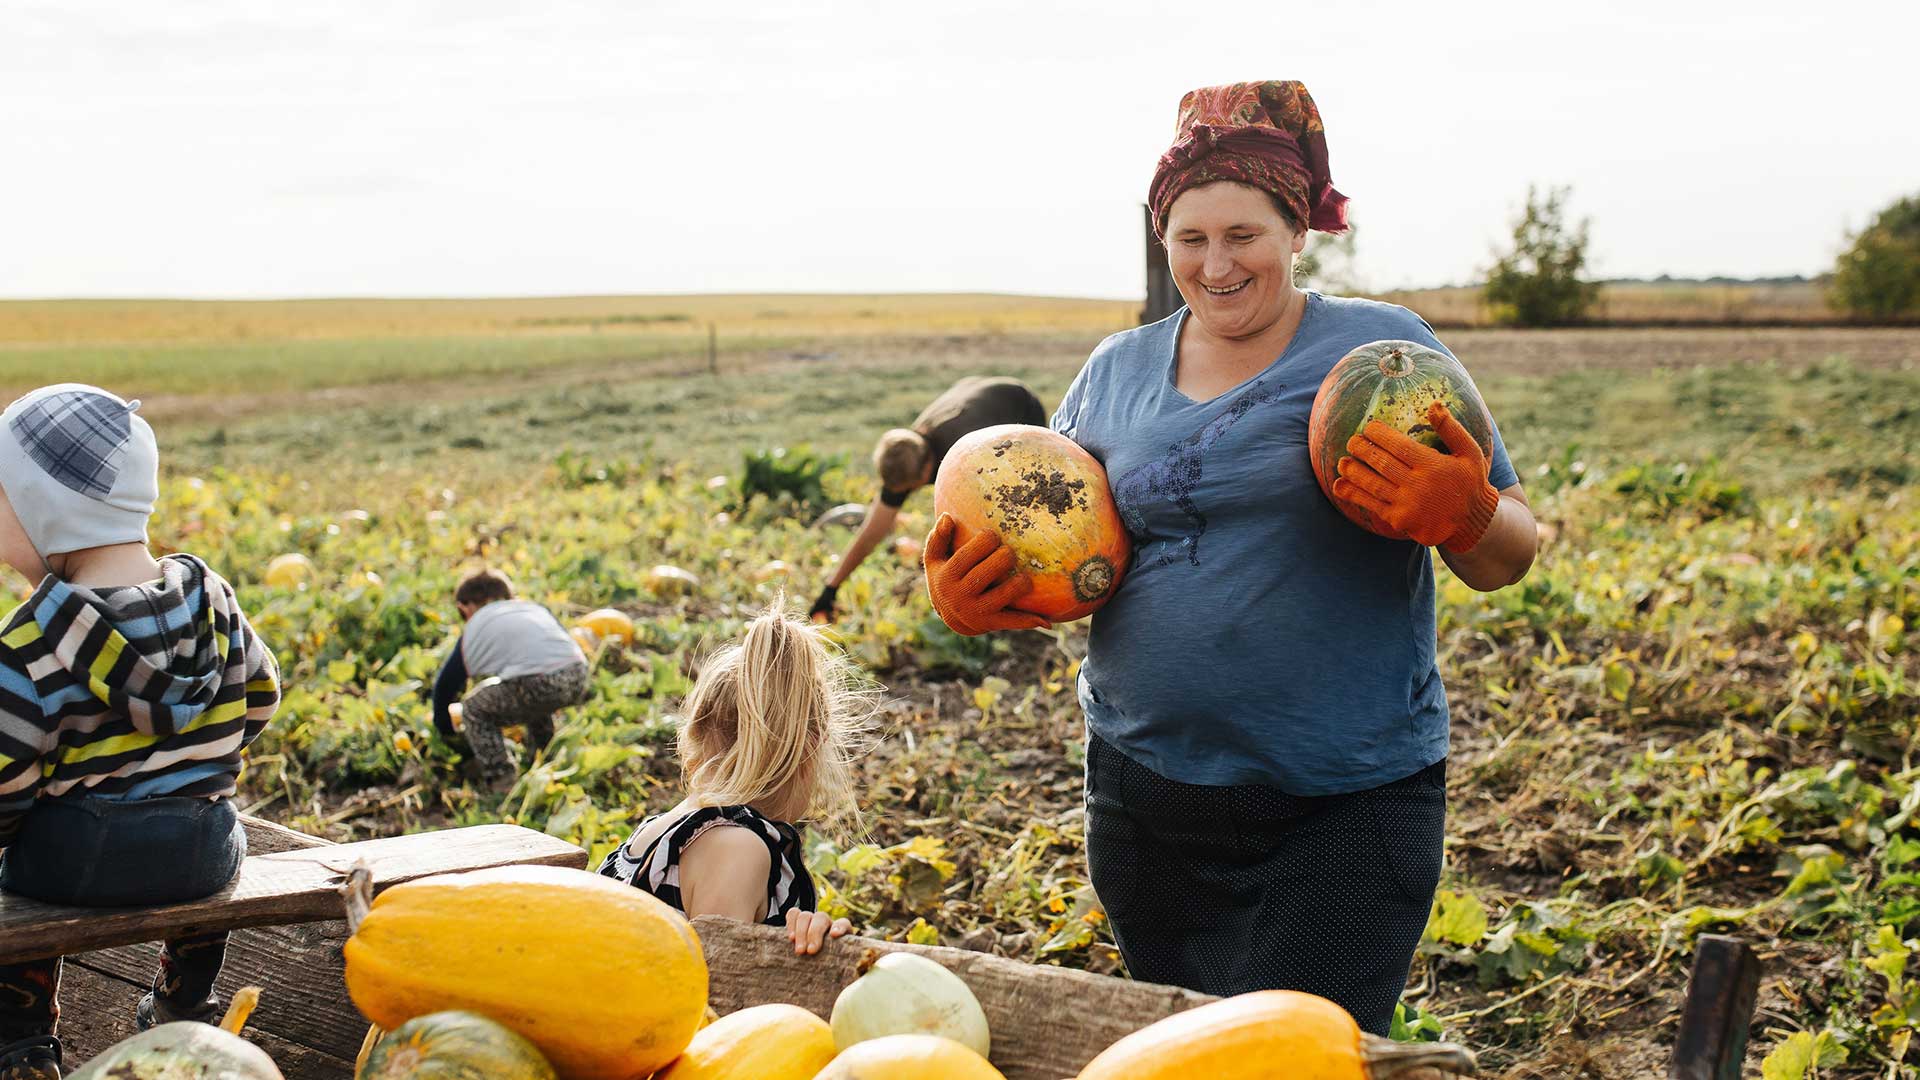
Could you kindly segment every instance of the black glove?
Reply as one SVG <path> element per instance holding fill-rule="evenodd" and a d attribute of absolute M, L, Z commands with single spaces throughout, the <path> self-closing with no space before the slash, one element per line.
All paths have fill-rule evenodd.
<path fill-rule="evenodd" d="M 824 587 L 809 612 L 809 617 L 815 621 L 824 622 L 831 621 L 835 615 L 835 603 L 837 595 L 837 587 L 830 584 Z"/>

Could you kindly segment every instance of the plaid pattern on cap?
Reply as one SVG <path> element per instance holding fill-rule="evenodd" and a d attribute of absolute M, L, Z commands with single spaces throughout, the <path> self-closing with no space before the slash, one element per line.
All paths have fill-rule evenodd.
<path fill-rule="evenodd" d="M 99 500 L 111 495 L 131 432 L 130 407 L 104 395 L 76 390 L 49 395 L 28 405 L 11 422 L 12 434 L 35 462 L 64 487 Z"/>

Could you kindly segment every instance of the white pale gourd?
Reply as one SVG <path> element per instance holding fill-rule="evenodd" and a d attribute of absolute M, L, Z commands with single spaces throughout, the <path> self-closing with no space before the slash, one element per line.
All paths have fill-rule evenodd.
<path fill-rule="evenodd" d="M 960 1043 L 985 1058 L 989 1056 L 990 1038 L 986 1017 L 973 993 L 959 977 L 941 965 L 915 953 L 889 953 L 872 962 L 864 974 L 841 992 L 833 1008 L 831 1023 L 836 1046 L 842 1051 L 860 1042 L 894 1034 L 926 1034 L 942 1036 Z"/>

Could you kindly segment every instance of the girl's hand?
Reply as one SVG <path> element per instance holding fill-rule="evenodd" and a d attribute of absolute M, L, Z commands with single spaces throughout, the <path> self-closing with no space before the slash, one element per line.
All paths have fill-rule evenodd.
<path fill-rule="evenodd" d="M 847 918 L 833 919 L 823 913 L 795 909 L 787 912 L 787 927 L 790 941 L 794 944 L 796 955 L 818 954 L 826 939 L 843 937 L 852 931 L 851 923 Z"/>

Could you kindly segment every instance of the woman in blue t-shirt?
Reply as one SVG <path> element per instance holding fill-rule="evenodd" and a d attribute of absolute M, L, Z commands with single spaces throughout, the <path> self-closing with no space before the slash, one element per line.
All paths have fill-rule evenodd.
<path fill-rule="evenodd" d="M 1417 540 L 1388 540 L 1349 523 L 1319 491 L 1307 451 L 1310 408 L 1324 376 L 1347 351 L 1379 339 L 1406 339 L 1444 350 L 1426 322 L 1402 307 L 1296 289 L 1292 269 L 1309 228 L 1343 230 L 1346 200 L 1331 188 L 1319 115 L 1300 83 L 1268 82 L 1196 90 L 1182 100 L 1177 142 L 1159 164 L 1150 199 L 1186 309 L 1101 343 L 1069 389 L 1051 424 L 1101 460 L 1136 549 L 1124 584 L 1095 618 L 1077 690 L 1088 720 L 1087 843 L 1092 878 L 1133 976 L 1223 995 L 1273 987 L 1312 991 L 1342 1004 L 1368 1032 L 1386 1034 L 1441 872 L 1449 714 L 1436 665 L 1432 545 L 1458 578 L 1483 591 L 1520 581 L 1535 555 L 1536 527 L 1497 431 L 1488 458 L 1443 410 L 1430 416 L 1454 453 L 1434 452 L 1383 426 L 1369 426 L 1339 463 L 1339 491 Z M 1028 588 L 997 539 L 986 535 L 953 552 L 951 520 L 943 517 L 926 544 L 929 587 L 942 618 L 963 633 L 1037 625 L 1039 617 L 1007 608 Z"/>

